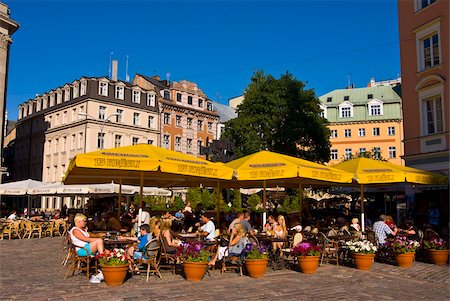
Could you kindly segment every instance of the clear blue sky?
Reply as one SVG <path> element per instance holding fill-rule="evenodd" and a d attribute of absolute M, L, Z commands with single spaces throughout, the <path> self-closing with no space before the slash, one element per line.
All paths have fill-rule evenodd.
<path fill-rule="evenodd" d="M 110 51 L 114 52 L 113 58 L 119 60 L 119 78 L 125 79 L 125 59 L 129 54 L 129 73 L 131 78 L 137 73 L 148 75 L 158 74 L 164 79 L 169 72 L 172 79 L 177 81 L 185 79 L 193 81 L 213 100 L 224 103 L 230 98 L 241 94 L 255 69 L 261 69 L 277 77 L 288 70 L 298 79 L 307 83 L 307 88 L 313 88 L 318 96 L 347 85 L 349 74 L 356 87 L 365 87 L 372 76 L 379 80 L 396 78 L 400 74 L 397 4 L 396 0 L 326 1 L 249 1 L 118 1 L 44 1 L 2 0 L 10 6 L 12 18 L 22 25 L 14 35 L 11 47 L 7 107 L 10 119 L 17 119 L 17 106 L 30 98 L 84 76 L 99 76 L 108 75 Z"/>

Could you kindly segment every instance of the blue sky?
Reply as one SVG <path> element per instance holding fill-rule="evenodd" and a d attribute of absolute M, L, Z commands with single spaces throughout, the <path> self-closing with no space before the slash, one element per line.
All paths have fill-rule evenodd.
<path fill-rule="evenodd" d="M 226 104 L 228 99 L 241 94 L 255 69 L 260 69 L 277 77 L 288 70 L 298 79 L 307 83 L 307 88 L 313 88 L 318 96 L 346 86 L 350 75 L 356 87 L 365 87 L 372 76 L 379 80 L 394 79 L 400 74 L 399 42 L 396 0 L 359 1 L 305 1 L 301 0 L 267 1 L 182 1 L 99 1 L 45 1 L 1 0 L 8 4 L 11 10 L 11 17 L 22 25 L 14 35 L 10 57 L 7 108 L 10 119 L 17 119 L 17 106 L 30 98 L 84 76 L 99 76 L 108 75 L 110 51 L 114 53 L 113 58 L 119 60 L 119 79 L 125 79 L 125 59 L 129 54 L 129 73 L 131 78 L 137 73 L 148 75 L 158 74 L 164 79 L 169 72 L 171 80 L 179 81 L 185 79 L 193 81 L 213 100 Z"/>

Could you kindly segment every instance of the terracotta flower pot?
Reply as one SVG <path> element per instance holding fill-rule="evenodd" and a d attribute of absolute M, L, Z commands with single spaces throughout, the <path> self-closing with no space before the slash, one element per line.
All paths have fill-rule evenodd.
<path fill-rule="evenodd" d="M 198 282 L 201 281 L 206 272 L 208 264 L 208 262 L 183 262 L 183 266 L 185 277 L 186 280 L 194 282 Z"/>
<path fill-rule="evenodd" d="M 430 249 L 429 251 L 428 249 L 431 258 L 434 264 L 439 265 L 444 265 L 447 263 L 449 255 L 449 250 L 440 250 Z"/>
<path fill-rule="evenodd" d="M 300 269 L 303 273 L 310 274 L 314 274 L 318 268 L 320 256 L 298 256 L 298 261 Z"/>
<path fill-rule="evenodd" d="M 414 260 L 415 256 L 415 252 L 406 252 L 408 253 L 395 254 L 395 260 L 398 266 L 402 267 L 403 268 L 408 268 L 412 267 Z"/>
<path fill-rule="evenodd" d="M 105 282 L 107 286 L 118 286 L 122 285 L 126 277 L 128 268 L 128 267 L 127 263 L 126 265 L 118 266 L 108 266 L 100 265 L 102 272 L 103 273 Z"/>
<path fill-rule="evenodd" d="M 353 256 L 356 268 L 360 270 L 370 270 L 374 262 L 375 254 L 366 254 L 354 253 Z"/>
<path fill-rule="evenodd" d="M 264 258 L 266 259 L 246 259 L 245 262 L 246 268 L 248 272 L 250 277 L 255 278 L 259 278 L 264 276 L 266 272 L 266 270 L 268 263 L 268 258 Z"/>

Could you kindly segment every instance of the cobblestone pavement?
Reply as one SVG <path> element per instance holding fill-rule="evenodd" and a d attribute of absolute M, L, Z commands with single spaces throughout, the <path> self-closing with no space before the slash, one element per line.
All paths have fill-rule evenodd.
<path fill-rule="evenodd" d="M 241 277 L 231 272 L 220 275 L 218 270 L 213 271 L 199 283 L 186 282 L 180 275 L 173 275 L 168 271 L 163 272 L 163 280 L 151 275 L 149 283 L 145 282 L 145 275 L 136 275 L 129 279 L 120 287 L 107 287 L 104 282 L 97 284 L 90 284 L 84 275 L 76 275 L 64 280 L 64 275 L 67 268 L 60 265 L 65 253 L 61 252 L 62 238 L 45 238 L 41 239 L 0 241 L 0 300 L 147 300 L 151 299 L 216 300 L 323 300 L 450 300 L 448 264 L 443 267 L 417 262 L 409 269 L 402 269 L 396 266 L 376 263 L 370 272 L 359 271 L 353 268 L 328 265 L 319 268 L 316 274 L 308 275 L 289 270 L 274 271 L 268 269 L 265 278 L 253 279 L 246 276 Z"/>

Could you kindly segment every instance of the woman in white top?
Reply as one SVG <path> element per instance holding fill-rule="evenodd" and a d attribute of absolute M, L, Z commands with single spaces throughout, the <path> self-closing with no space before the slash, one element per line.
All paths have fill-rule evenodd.
<path fill-rule="evenodd" d="M 274 234 L 276 238 L 281 238 L 283 239 L 287 237 L 287 231 L 285 219 L 283 215 L 279 215 L 277 219 L 277 223 L 275 224 L 273 228 Z M 277 248 L 281 249 L 283 245 L 283 242 L 274 242 L 273 245 L 273 249 L 276 250 Z"/>
<path fill-rule="evenodd" d="M 69 231 L 71 238 L 72 242 L 76 247 L 77 252 L 79 256 L 92 256 L 99 252 L 100 254 L 104 252 L 104 243 L 102 238 L 91 238 L 89 232 L 88 234 L 86 225 L 87 221 L 87 217 L 83 214 L 79 213 L 74 217 L 74 222 L 75 226 Z M 89 254 L 86 253 L 86 249 L 87 251 Z"/>

